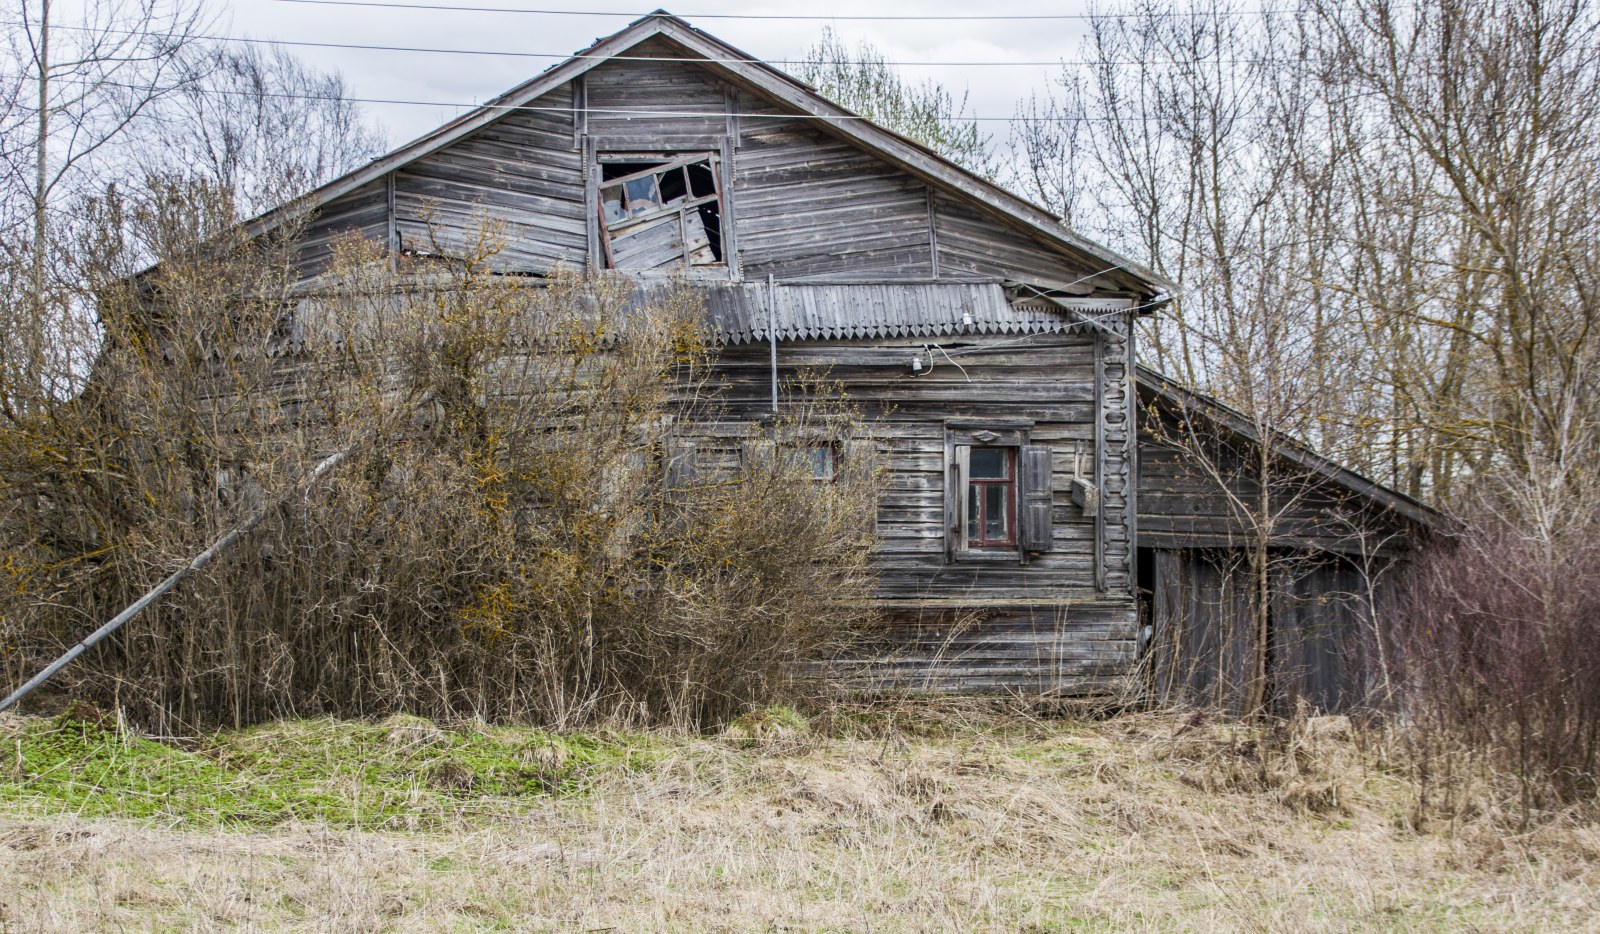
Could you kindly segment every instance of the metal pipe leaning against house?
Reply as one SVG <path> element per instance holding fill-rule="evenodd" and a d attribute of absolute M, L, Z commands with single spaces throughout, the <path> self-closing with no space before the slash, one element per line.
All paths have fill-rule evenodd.
<path fill-rule="evenodd" d="M 257 526 L 271 510 L 263 506 L 250 515 L 246 520 L 219 538 L 187 564 L 169 576 L 122 611 L 75 645 L 27 682 L 0 701 L 0 712 L 7 710 L 23 699 L 86 651 L 120 628 L 175 587 L 189 575 L 203 568 L 234 545 Z M 346 459 L 350 451 L 341 451 L 324 458 L 311 472 L 302 487 L 307 489 L 334 467 Z"/>

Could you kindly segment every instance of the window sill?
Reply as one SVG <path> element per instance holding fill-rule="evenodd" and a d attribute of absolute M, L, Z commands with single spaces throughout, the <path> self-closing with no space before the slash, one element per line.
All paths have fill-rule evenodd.
<path fill-rule="evenodd" d="M 992 565 L 1022 563 L 1023 555 L 1018 549 L 977 550 L 972 549 L 955 552 L 952 564 Z"/>
<path fill-rule="evenodd" d="M 620 269 L 606 268 L 607 272 L 620 273 L 641 280 L 668 281 L 675 279 L 683 279 L 691 281 L 732 281 L 730 270 L 724 262 L 713 265 L 687 266 L 679 265 L 661 269 Z"/>

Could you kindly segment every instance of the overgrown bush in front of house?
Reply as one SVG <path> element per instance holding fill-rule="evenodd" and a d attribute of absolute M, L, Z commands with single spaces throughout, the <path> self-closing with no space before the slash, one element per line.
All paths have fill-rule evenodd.
<path fill-rule="evenodd" d="M 310 292 L 293 284 L 294 238 L 243 243 L 169 205 L 127 205 L 120 223 L 165 249 L 155 271 L 132 280 L 107 246 L 97 302 L 105 336 L 89 382 L 74 399 L 47 404 L 0 439 L 3 509 L 5 678 L 15 682 L 116 612 L 256 509 L 268 516 L 254 533 L 58 678 L 65 692 L 120 706 L 137 722 L 171 732 L 290 716 L 381 716 L 396 712 L 571 726 L 601 721 L 701 726 L 813 689 L 806 672 L 838 633 L 865 613 L 876 482 L 860 418 L 817 381 L 773 420 L 729 429 L 693 290 L 669 285 L 638 295 L 626 282 L 567 273 L 541 279 L 492 274 L 489 261 L 502 237 L 491 226 L 452 258 L 392 257 L 357 239 L 336 244 L 329 269 Z M 842 458 L 831 482 L 816 482 L 807 452 L 820 445 Z M 347 459 L 317 484 L 303 486 L 312 466 L 334 451 Z"/>

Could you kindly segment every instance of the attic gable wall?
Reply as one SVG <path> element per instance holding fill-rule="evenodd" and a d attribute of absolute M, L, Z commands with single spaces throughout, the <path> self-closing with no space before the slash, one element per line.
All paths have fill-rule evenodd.
<path fill-rule="evenodd" d="M 382 242 L 386 236 L 388 220 L 387 202 L 384 185 L 381 181 L 367 184 L 329 202 L 306 225 L 298 237 L 298 264 L 303 276 L 312 277 L 322 272 L 331 261 L 335 244 L 341 237 L 356 235 L 375 242 Z"/>
<path fill-rule="evenodd" d="M 934 215 L 941 276 L 952 278 L 967 276 L 997 276 L 1045 286 L 1062 287 L 1074 292 L 1087 293 L 1092 288 L 1086 281 L 1107 267 L 1093 269 L 1069 261 L 1054 251 L 1022 235 L 986 213 L 944 193 L 935 193 Z"/>
<path fill-rule="evenodd" d="M 593 69 L 583 78 L 590 112 L 584 118 L 597 150 L 716 150 L 729 133 L 727 89 L 723 82 L 703 68 L 684 62 L 609 61 Z M 658 39 L 635 45 L 626 53 L 630 59 L 642 57 L 681 58 L 686 54 Z M 685 116 L 704 112 L 710 116 Z"/>
<path fill-rule="evenodd" d="M 449 147 L 411 163 L 395 173 L 396 230 L 403 249 L 460 255 L 472 249 L 483 221 L 503 223 L 504 246 L 495 263 L 509 270 L 547 272 L 559 263 L 582 265 L 587 255 L 587 213 L 584 206 L 583 154 L 577 145 L 572 113 L 572 88 L 568 84 L 540 98 L 527 109 L 515 111 Z"/>
<path fill-rule="evenodd" d="M 741 113 L 773 116 L 740 117 L 740 143 L 735 156 L 735 194 L 741 256 L 747 275 L 793 279 L 869 274 L 876 278 L 932 278 L 934 274 L 927 190 L 923 182 L 822 131 L 813 120 L 794 118 L 746 93 L 738 97 Z"/>
<path fill-rule="evenodd" d="M 505 244 L 493 263 L 507 271 L 548 273 L 558 265 L 581 268 L 589 260 L 592 218 L 585 187 L 585 167 L 595 152 L 720 152 L 729 158 L 733 183 L 723 216 L 734 232 L 738 275 L 792 281 L 847 278 L 867 280 L 1012 279 L 1045 285 L 1072 281 L 1095 271 L 953 196 L 931 193 L 924 180 L 829 132 L 825 123 L 791 114 L 746 88 L 735 88 L 707 66 L 674 60 L 689 54 L 659 37 L 628 48 L 625 59 L 608 61 L 443 148 L 406 163 L 391 172 L 394 244 L 406 250 L 459 256 L 474 251 L 483 223 L 497 224 Z M 352 216 L 349 195 L 324 207 L 314 227 L 319 240 L 303 267 L 314 276 L 326 262 L 326 244 L 346 226 L 380 242 L 389 238 L 388 179 L 361 188 L 359 216 Z"/>
<path fill-rule="evenodd" d="M 1139 415 L 1137 496 L 1139 545 L 1157 548 L 1238 548 L 1248 545 L 1256 531 L 1246 510 L 1259 509 L 1260 486 L 1253 446 L 1197 413 L 1185 418 L 1157 404 L 1145 394 Z M 1270 513 L 1274 547 L 1363 555 L 1381 554 L 1404 548 L 1416 538 L 1417 526 L 1381 509 L 1372 501 L 1281 461 L 1273 468 Z"/>

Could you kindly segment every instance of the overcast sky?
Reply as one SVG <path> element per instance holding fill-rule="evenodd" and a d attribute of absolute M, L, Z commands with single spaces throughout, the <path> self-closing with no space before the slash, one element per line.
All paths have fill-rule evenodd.
<path fill-rule="evenodd" d="M 406 2 L 628 13 L 624 16 L 503 13 L 320 6 L 274 0 L 233 0 L 220 11 L 216 33 L 283 40 L 539 53 L 558 57 L 528 58 L 398 52 L 289 46 L 299 57 L 321 68 L 341 71 L 356 97 L 473 103 L 488 99 L 623 26 L 655 6 L 635 8 L 617 0 L 394 0 Z M 948 21 L 768 20 L 696 18 L 695 13 L 846 15 L 953 15 L 1087 12 L 1087 3 L 1032 0 L 983 5 L 953 0 L 828 0 L 817 5 L 683 0 L 683 7 L 665 9 L 760 59 L 773 61 L 798 59 L 829 24 L 848 41 L 869 40 L 896 62 L 1055 62 L 1076 56 L 1085 25 L 1081 20 L 952 22 Z M 1009 119 L 1019 99 L 1050 82 L 1060 69 L 1039 64 L 968 67 L 905 64 L 902 72 L 911 78 L 933 77 L 955 93 L 970 92 L 969 113 Z M 367 104 L 367 111 L 384 126 L 391 145 L 399 145 L 461 112 L 447 107 Z M 1004 142 L 1005 123 L 984 124 L 997 142 Z"/>

